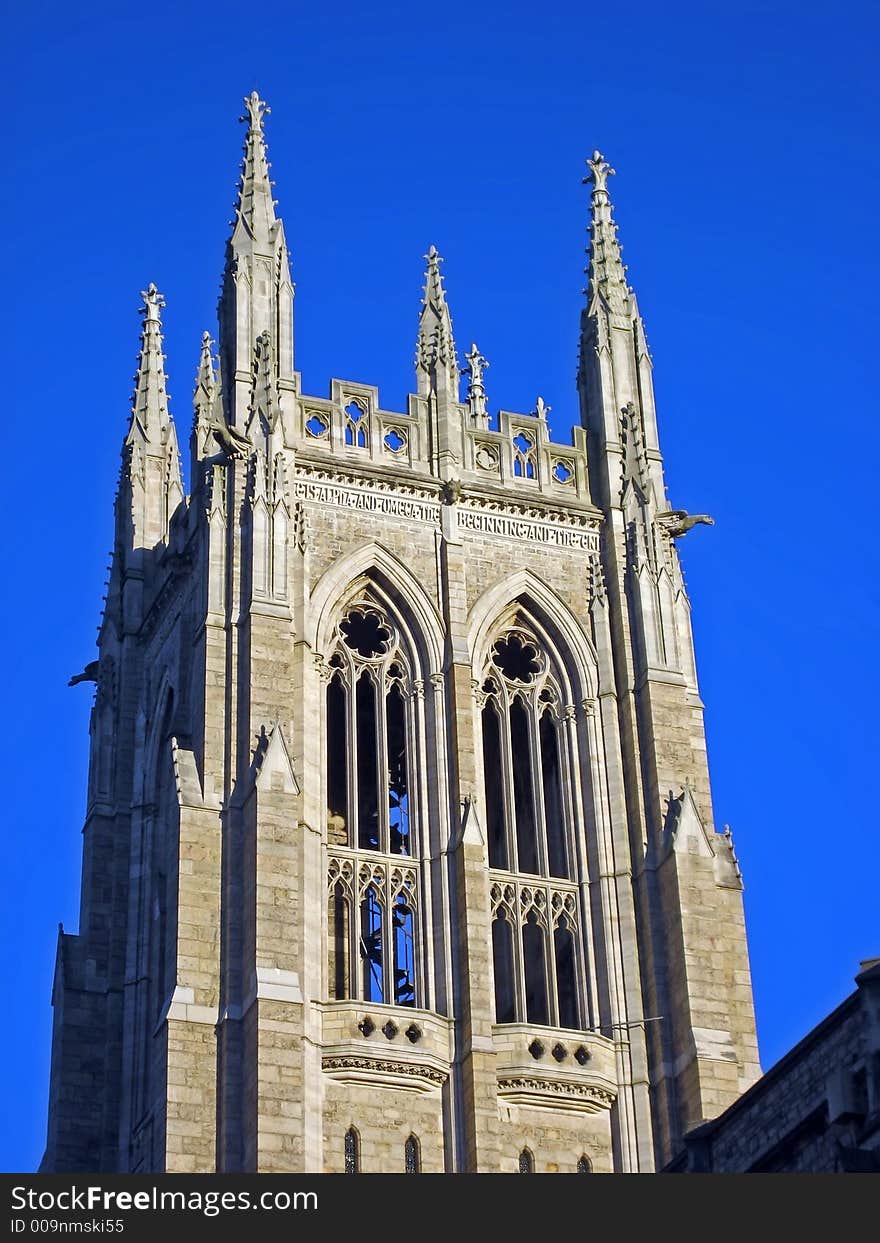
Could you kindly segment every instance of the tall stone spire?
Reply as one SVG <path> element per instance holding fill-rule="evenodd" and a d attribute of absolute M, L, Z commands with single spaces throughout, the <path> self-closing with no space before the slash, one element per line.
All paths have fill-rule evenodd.
<path fill-rule="evenodd" d="M 450 311 L 447 304 L 440 267 L 443 260 L 432 244 L 425 257 L 427 264 L 416 351 L 416 364 L 419 396 L 426 396 L 432 392 L 444 392 L 454 401 L 458 401 L 458 370 Z"/>
<path fill-rule="evenodd" d="M 619 461 L 624 442 L 637 434 L 648 453 L 655 503 L 663 507 L 665 491 L 655 413 L 651 360 L 635 293 L 627 283 L 607 181 L 616 172 L 597 149 L 586 163 L 590 173 L 582 181 L 592 186 L 590 213 L 586 300 L 582 313 L 578 381 L 581 397 L 582 423 L 591 431 L 596 448 L 607 445 L 613 461 L 594 453 L 590 459 L 591 485 L 599 489 L 593 494 L 617 504 L 623 464 Z"/>
<path fill-rule="evenodd" d="M 263 125 L 263 117 L 272 111 L 254 90 L 244 101 L 246 112 L 239 120 L 248 123 L 236 210 L 235 230 L 243 229 L 255 241 L 268 243 L 273 227 L 276 222 Z"/>
<path fill-rule="evenodd" d="M 612 205 L 607 187 L 608 177 L 616 173 L 598 150 L 586 162 L 591 174 L 583 179 L 584 184 L 592 184 L 589 260 L 587 271 L 589 278 L 587 293 L 589 305 L 600 296 L 613 314 L 625 314 L 629 309 L 630 291 L 626 282 L 626 268 L 621 259 L 621 248 L 617 239 L 617 227 L 614 222 Z"/>
<path fill-rule="evenodd" d="M 219 307 L 219 350 L 224 380 L 223 405 L 226 421 L 242 434 L 247 426 L 252 402 L 253 360 L 258 338 L 268 332 L 281 399 L 282 418 L 290 407 L 296 383 L 293 367 L 293 286 L 282 220 L 276 216 L 265 143 L 264 120 L 270 109 L 255 91 L 244 99 L 245 113 L 240 119 L 248 124 L 243 159 Z"/>

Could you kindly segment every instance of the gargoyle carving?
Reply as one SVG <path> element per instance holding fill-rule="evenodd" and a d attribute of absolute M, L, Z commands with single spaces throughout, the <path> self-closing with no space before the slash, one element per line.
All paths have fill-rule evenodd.
<path fill-rule="evenodd" d="M 232 458 L 247 458 L 253 447 L 251 441 L 223 420 L 214 419 L 209 422 L 208 426 L 221 449 L 226 455 Z"/>
<path fill-rule="evenodd" d="M 444 504 L 453 505 L 461 498 L 463 486 L 460 480 L 444 480 L 441 486 L 441 499 Z"/>
<path fill-rule="evenodd" d="M 690 515 L 686 510 L 673 510 L 657 515 L 656 520 L 657 524 L 663 527 L 673 539 L 684 535 L 695 526 L 701 524 L 714 525 L 714 520 L 711 516 L 704 514 Z"/>
<path fill-rule="evenodd" d="M 99 660 L 94 660 L 87 664 L 82 672 L 74 676 L 69 680 L 68 685 L 70 687 L 80 683 L 89 681 L 97 683 L 99 675 Z"/>

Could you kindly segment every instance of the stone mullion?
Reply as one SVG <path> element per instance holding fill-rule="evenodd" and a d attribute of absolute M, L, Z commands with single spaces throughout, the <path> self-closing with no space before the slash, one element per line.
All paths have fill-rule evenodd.
<path fill-rule="evenodd" d="M 386 690 L 384 672 L 378 668 L 373 679 L 375 702 L 376 757 L 377 822 L 379 846 L 380 851 L 386 854 L 390 853 L 389 784 L 389 771 L 387 746 Z"/>
<path fill-rule="evenodd" d="M 501 770 L 500 777 L 505 830 L 507 837 L 508 866 L 511 872 L 519 873 L 519 862 L 514 790 L 513 785 L 513 763 L 510 712 L 510 701 L 505 688 L 502 685 L 497 700 L 499 710 L 499 732 L 501 747 Z"/>
<path fill-rule="evenodd" d="M 394 1004 L 393 934 L 391 868 L 387 863 L 382 863 L 383 873 L 382 896 L 384 900 L 381 904 L 382 948 L 382 983 L 383 1001 L 387 1004 Z"/>
<path fill-rule="evenodd" d="M 539 875 L 550 876 L 549 857 L 543 783 L 542 756 L 540 738 L 540 718 L 538 713 L 535 689 L 531 693 L 531 700 L 526 704 L 529 724 L 529 737 L 528 756 L 531 772 L 533 815 L 535 827 Z"/>
<path fill-rule="evenodd" d="M 556 962 L 553 913 L 551 904 L 552 896 L 549 887 L 545 889 L 547 930 L 546 939 L 547 950 L 548 970 L 546 974 L 548 994 L 548 1016 L 551 1026 L 560 1027 L 560 1022 L 558 1004 L 558 987 L 556 973 Z"/>
<path fill-rule="evenodd" d="M 348 838 L 350 846 L 354 849 L 360 849 L 358 794 L 358 772 L 359 756 L 358 751 L 356 702 L 357 692 L 357 667 L 349 660 L 347 686 L 343 680 L 343 687 L 345 691 L 347 746 L 348 819 Z"/>
<path fill-rule="evenodd" d="M 514 912 L 514 955 L 516 974 L 516 1007 L 517 1021 L 524 1023 L 528 1021 L 525 970 L 525 954 L 523 933 L 528 912 L 523 910 L 519 881 L 515 885 L 515 898 L 516 904 Z"/>

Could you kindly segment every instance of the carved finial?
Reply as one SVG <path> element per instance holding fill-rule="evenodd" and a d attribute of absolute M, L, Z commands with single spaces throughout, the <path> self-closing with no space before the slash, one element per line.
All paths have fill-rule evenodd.
<path fill-rule="evenodd" d="M 536 406 L 532 413 L 536 418 L 545 419 L 553 407 L 545 403 L 543 397 L 539 395 L 536 401 Z"/>
<path fill-rule="evenodd" d="M 486 393 L 483 381 L 483 371 L 490 366 L 488 361 L 480 352 L 475 342 L 470 352 L 465 355 L 467 366 L 461 369 L 460 374 L 469 376 L 467 395 L 467 401 L 470 415 L 478 426 L 488 427 L 488 414 L 486 400 Z"/>
<path fill-rule="evenodd" d="M 161 323 L 160 309 L 165 306 L 165 298 L 158 290 L 156 285 L 151 282 L 146 289 L 141 291 L 140 295 L 144 302 L 144 306 L 139 309 L 141 314 L 145 317 L 145 321 L 151 321 L 157 323 Z"/>
<path fill-rule="evenodd" d="M 425 303 L 434 300 L 441 303 L 445 300 L 440 267 L 443 260 L 435 246 L 431 245 L 428 251 L 423 257 L 427 262 L 425 293 Z"/>
<path fill-rule="evenodd" d="M 263 117 L 271 113 L 271 110 L 255 89 L 249 96 L 244 97 L 243 101 L 247 112 L 239 118 L 240 122 L 248 122 L 249 128 L 263 133 Z"/>
<path fill-rule="evenodd" d="M 583 178 L 583 184 L 593 183 L 594 191 L 607 191 L 607 177 L 615 174 L 615 169 L 607 162 L 599 151 L 595 150 L 591 158 L 587 159 L 585 163 L 591 171 L 589 176 Z"/>
<path fill-rule="evenodd" d="M 487 359 L 482 355 L 477 346 L 476 343 L 472 343 L 471 350 L 465 356 L 468 366 L 461 369 L 461 374 L 470 373 L 472 383 L 479 384 L 482 382 L 482 371 L 490 365 Z"/>

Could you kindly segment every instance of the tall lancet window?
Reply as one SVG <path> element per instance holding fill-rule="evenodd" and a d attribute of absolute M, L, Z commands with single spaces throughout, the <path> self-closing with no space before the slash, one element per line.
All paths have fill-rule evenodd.
<path fill-rule="evenodd" d="M 497 1023 L 524 1022 L 579 1030 L 587 1021 L 586 953 L 587 915 L 581 908 L 579 854 L 575 848 L 573 784 L 578 772 L 573 706 L 566 703 L 569 682 L 562 662 L 545 632 L 525 615 L 516 614 L 499 629 L 490 648 L 478 695 L 481 721 L 485 819 L 491 880 L 495 1013 Z"/>
<path fill-rule="evenodd" d="M 413 684 L 411 652 L 399 625 L 385 607 L 366 596 L 353 602 L 341 618 L 327 669 L 325 732 L 329 875 L 327 927 L 328 996 L 408 1006 L 426 1005 L 424 988 L 419 978 L 419 875 L 412 787 L 417 729 L 414 706 L 419 694 Z"/>

